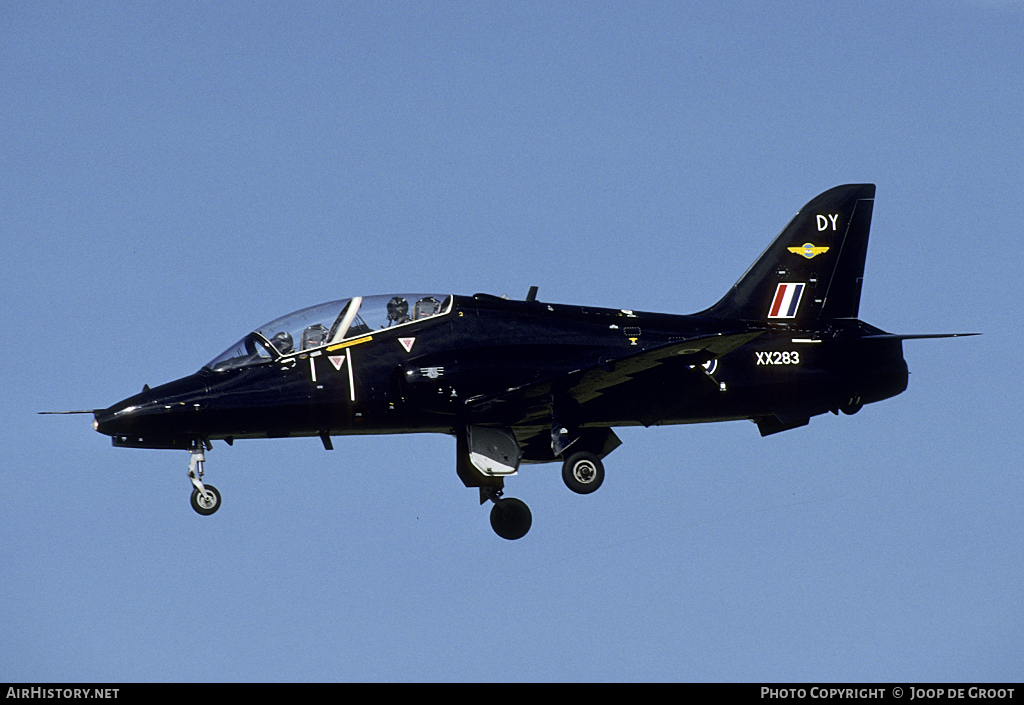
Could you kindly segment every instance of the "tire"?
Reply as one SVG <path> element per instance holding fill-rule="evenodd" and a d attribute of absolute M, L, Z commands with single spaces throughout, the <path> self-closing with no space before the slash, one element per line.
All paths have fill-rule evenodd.
<path fill-rule="evenodd" d="M 605 473 L 602 461 L 595 454 L 585 451 L 581 451 L 572 454 L 564 462 L 562 472 L 563 481 L 570 490 L 579 494 L 588 494 L 597 490 L 603 482 Z"/>
<path fill-rule="evenodd" d="M 525 502 L 515 498 L 497 499 L 490 513 L 491 525 L 496 534 L 502 538 L 509 540 L 516 540 L 523 537 L 529 530 L 532 524 L 532 514 Z"/>
<path fill-rule="evenodd" d="M 191 497 L 191 506 L 198 514 L 206 516 L 211 515 L 217 511 L 221 505 L 221 496 L 218 490 L 212 485 L 206 484 L 204 486 L 208 493 L 207 497 L 200 498 L 200 494 L 198 488 L 193 489 Z M 208 497 L 212 494 L 212 499 Z"/>

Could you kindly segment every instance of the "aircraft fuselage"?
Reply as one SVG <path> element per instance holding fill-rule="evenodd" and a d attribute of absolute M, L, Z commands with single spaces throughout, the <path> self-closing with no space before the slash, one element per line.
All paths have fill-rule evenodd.
<path fill-rule="evenodd" d="M 807 330 L 705 318 L 510 300 L 484 295 L 454 297 L 446 313 L 403 326 L 372 331 L 343 341 L 220 371 L 205 368 L 184 378 L 147 390 L 96 414 L 96 430 L 111 436 L 119 447 L 186 448 L 197 439 L 205 440 L 418 432 L 453 433 L 474 412 L 474 423 L 517 428 L 544 426 L 527 408 L 519 413 L 501 408 L 473 411 L 474 401 L 665 344 L 744 328 L 761 333 L 755 339 L 712 361 L 676 357 L 633 376 L 629 383 L 602 391 L 589 405 L 584 426 L 604 427 L 693 423 L 745 419 L 799 420 L 842 407 L 857 397 L 863 404 L 894 396 L 906 389 L 907 375 L 900 339 L 871 337 L 882 332 L 857 320 L 831 321 L 825 330 Z M 554 455 L 533 451 L 526 460 L 555 460 Z"/>

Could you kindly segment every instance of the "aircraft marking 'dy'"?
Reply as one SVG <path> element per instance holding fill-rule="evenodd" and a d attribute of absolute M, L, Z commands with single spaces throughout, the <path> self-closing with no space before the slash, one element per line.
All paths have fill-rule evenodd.
<path fill-rule="evenodd" d="M 907 388 L 908 370 L 901 347 L 906 339 L 952 337 L 959 334 L 892 335 L 857 319 L 875 188 L 871 183 L 837 186 L 812 199 L 790 222 L 724 297 L 711 307 L 687 316 L 539 302 L 535 286 L 522 302 L 485 294 L 407 293 L 341 299 L 288 314 L 249 333 L 194 374 L 141 392 L 107 408 L 93 410 L 94 428 L 120 447 L 189 450 L 193 509 L 206 516 L 221 507 L 220 492 L 203 482 L 205 454 L 216 440 L 318 436 L 327 450 L 333 449 L 332 437 L 354 434 L 441 433 L 456 438 L 456 473 L 467 487 L 479 489 L 481 504 L 491 500 L 491 527 L 504 539 L 518 539 L 528 532 L 533 518 L 525 502 L 503 496 L 505 481 L 525 463 L 561 462 L 564 483 L 577 494 L 593 493 L 604 481 L 604 458 L 621 443 L 612 428 L 751 419 L 763 436 L 801 427 L 817 414 L 858 412 L 863 405 L 896 396 Z"/>

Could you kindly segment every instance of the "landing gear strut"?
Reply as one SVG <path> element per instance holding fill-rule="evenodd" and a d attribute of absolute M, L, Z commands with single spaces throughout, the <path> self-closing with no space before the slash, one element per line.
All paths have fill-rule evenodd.
<path fill-rule="evenodd" d="M 194 487 L 191 497 L 191 506 L 198 513 L 205 516 L 213 514 L 221 507 L 221 497 L 219 491 L 213 486 L 202 482 L 205 459 L 204 451 L 211 448 L 205 441 L 197 441 L 192 444 L 190 462 L 188 475 Z"/>

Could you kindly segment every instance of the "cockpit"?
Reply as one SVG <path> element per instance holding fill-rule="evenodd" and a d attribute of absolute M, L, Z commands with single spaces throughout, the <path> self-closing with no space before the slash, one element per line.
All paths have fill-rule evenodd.
<path fill-rule="evenodd" d="M 221 371 L 273 361 L 278 358 L 340 343 L 344 341 L 372 334 L 377 331 L 414 324 L 420 321 L 449 313 L 452 307 L 453 297 L 427 294 L 400 294 L 362 297 L 333 301 L 297 311 L 265 324 L 222 353 L 204 367 L 214 371 Z"/>

